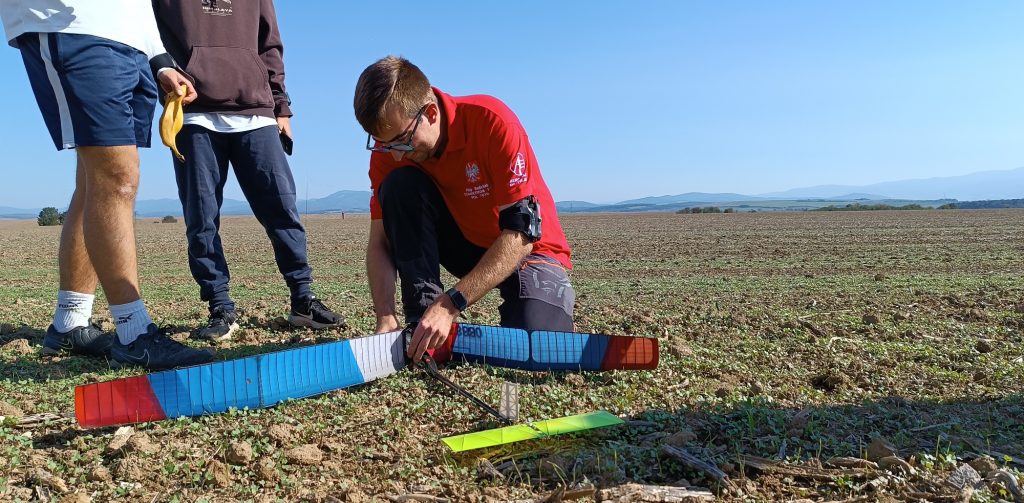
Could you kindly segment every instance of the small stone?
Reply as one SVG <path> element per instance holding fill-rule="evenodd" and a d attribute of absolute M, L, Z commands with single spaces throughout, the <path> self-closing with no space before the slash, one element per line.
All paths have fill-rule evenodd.
<path fill-rule="evenodd" d="M 305 444 L 289 450 L 284 453 L 285 458 L 291 463 L 302 465 L 314 465 L 319 463 L 323 460 L 323 455 L 318 446 L 311 444 Z"/>
<path fill-rule="evenodd" d="M 43 469 L 36 469 L 33 473 L 35 480 L 41 484 L 61 493 L 66 493 L 68 489 L 66 482 L 62 479 Z"/>
<path fill-rule="evenodd" d="M 0 416 L 10 418 L 19 419 L 24 416 L 24 412 L 19 408 L 13 405 L 3 401 L 0 401 Z"/>
<path fill-rule="evenodd" d="M 225 455 L 225 458 L 229 463 L 237 465 L 244 465 L 250 462 L 253 457 L 253 450 L 250 444 L 245 441 L 232 441 L 229 445 Z"/>
<path fill-rule="evenodd" d="M 764 392 L 764 388 L 763 384 L 757 381 L 755 381 L 750 384 L 750 391 L 752 395 L 760 395 Z"/>
<path fill-rule="evenodd" d="M 91 469 L 87 475 L 87 480 L 95 482 L 108 482 L 112 480 L 112 476 L 108 468 L 102 465 L 97 465 Z"/>
<path fill-rule="evenodd" d="M 573 373 L 565 376 L 566 382 L 576 387 L 582 387 L 585 383 L 584 378 L 579 374 Z"/>
<path fill-rule="evenodd" d="M 995 460 L 989 456 L 983 456 L 973 460 L 968 464 L 983 476 L 987 476 L 992 472 L 998 469 L 998 466 Z"/>
<path fill-rule="evenodd" d="M 486 458 L 479 458 L 476 467 L 478 480 L 504 480 L 505 476 L 495 468 L 493 464 Z"/>
<path fill-rule="evenodd" d="M 880 437 L 874 437 L 869 445 L 867 449 L 867 459 L 871 461 L 877 461 L 883 458 L 897 455 L 897 449 L 891 443 Z"/>
<path fill-rule="evenodd" d="M 946 482 L 951 485 L 961 490 L 974 487 L 982 481 L 981 475 L 970 464 L 961 464 L 948 476 Z"/>
<path fill-rule="evenodd" d="M 988 340 L 980 339 L 976 344 L 975 349 L 980 353 L 988 353 L 993 351 L 994 349 L 993 345 Z"/>
<path fill-rule="evenodd" d="M 871 313 L 863 315 L 862 320 L 864 324 L 872 325 L 880 323 L 880 319 L 878 315 Z"/>
<path fill-rule="evenodd" d="M 33 352 L 28 340 L 18 338 L 20 339 L 15 339 L 0 347 L 0 350 L 5 351 L 9 351 L 15 354 L 22 355 L 26 355 Z"/>
<path fill-rule="evenodd" d="M 667 437 L 664 441 L 665 444 L 681 448 L 697 438 L 696 434 L 689 430 L 682 430 Z"/>
<path fill-rule="evenodd" d="M 886 279 L 885 275 L 881 273 L 878 273 L 874 275 L 874 281 L 878 282 L 883 281 Z"/>
<path fill-rule="evenodd" d="M 285 424 L 274 424 L 267 431 L 268 436 L 279 445 L 287 445 L 294 441 L 294 434 L 292 426 Z"/>
<path fill-rule="evenodd" d="M 117 429 L 114 434 L 112 439 L 105 449 L 105 453 L 109 455 L 117 452 L 124 448 L 133 434 L 134 434 L 134 428 L 128 426 L 124 426 Z"/>

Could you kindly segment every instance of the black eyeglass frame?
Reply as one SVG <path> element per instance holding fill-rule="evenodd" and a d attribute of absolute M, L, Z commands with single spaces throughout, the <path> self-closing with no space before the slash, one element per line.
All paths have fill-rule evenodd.
<path fill-rule="evenodd" d="M 404 132 L 399 134 L 396 138 L 388 142 L 379 142 L 373 139 L 372 134 L 368 133 L 366 149 L 375 152 L 386 153 L 395 151 L 408 152 L 415 150 L 412 141 L 416 130 L 426 109 L 429 105 L 429 103 L 422 106 L 414 117 L 414 121 L 411 125 L 412 129 L 408 133 Z M 395 143 L 398 139 L 403 137 L 407 137 L 405 141 L 401 143 Z M 381 143 L 381 145 L 376 144 Z"/>

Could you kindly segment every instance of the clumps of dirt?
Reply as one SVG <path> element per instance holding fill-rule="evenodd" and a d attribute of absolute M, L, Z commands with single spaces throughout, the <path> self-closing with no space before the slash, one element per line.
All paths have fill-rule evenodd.
<path fill-rule="evenodd" d="M 245 441 L 232 441 L 229 445 L 225 453 L 225 460 L 229 463 L 237 465 L 247 465 L 253 458 L 253 450 L 250 444 Z"/>
<path fill-rule="evenodd" d="M 112 476 L 110 470 L 104 466 L 100 464 L 98 464 L 91 469 L 86 476 L 88 481 L 99 482 L 108 482 L 112 480 Z"/>
<path fill-rule="evenodd" d="M 63 494 L 68 492 L 68 487 L 66 482 L 61 478 L 44 469 L 39 468 L 32 472 L 31 477 L 35 482 L 54 491 L 56 491 Z"/>
<path fill-rule="evenodd" d="M 24 412 L 19 408 L 11 404 L 4 401 L 0 401 L 0 416 L 17 419 L 24 417 Z"/>
<path fill-rule="evenodd" d="M 136 433 L 130 437 L 125 446 L 125 451 L 142 454 L 149 455 L 159 452 L 159 447 L 150 440 L 149 436 L 144 433 Z"/>
<path fill-rule="evenodd" d="M 207 473 L 212 476 L 213 481 L 216 486 L 223 488 L 229 487 L 231 484 L 231 476 L 229 467 L 220 461 L 212 460 L 207 466 Z"/>
<path fill-rule="evenodd" d="M 295 427 L 288 424 L 273 424 L 267 431 L 267 435 L 276 443 L 281 446 L 289 445 L 295 441 Z"/>
<path fill-rule="evenodd" d="M 285 451 L 284 456 L 291 463 L 301 465 L 315 465 L 320 463 L 323 459 L 323 453 L 317 445 L 313 444 L 305 444 Z"/>
<path fill-rule="evenodd" d="M 980 322 L 989 320 L 986 312 L 979 308 L 971 308 L 953 316 L 954 318 L 960 321 L 971 322 Z"/>
<path fill-rule="evenodd" d="M 831 371 L 815 375 L 809 383 L 816 389 L 829 393 L 834 392 L 846 383 L 847 380 L 845 376 L 835 371 Z"/>
<path fill-rule="evenodd" d="M 872 313 L 865 313 L 862 318 L 863 323 L 867 325 L 874 325 L 880 323 L 881 321 L 880 317 L 876 314 Z"/>
<path fill-rule="evenodd" d="M 261 480 L 269 482 L 275 482 L 278 478 L 275 462 L 270 457 L 265 457 L 260 459 L 257 464 L 255 472 L 258 478 Z"/>
<path fill-rule="evenodd" d="M 0 347 L 0 351 L 7 351 L 19 355 L 26 355 L 33 352 L 28 340 L 22 338 L 18 338 L 7 343 Z"/>
<path fill-rule="evenodd" d="M 989 340 L 983 339 L 979 339 L 975 346 L 975 350 L 983 354 L 992 352 L 995 349 L 993 345 Z"/>

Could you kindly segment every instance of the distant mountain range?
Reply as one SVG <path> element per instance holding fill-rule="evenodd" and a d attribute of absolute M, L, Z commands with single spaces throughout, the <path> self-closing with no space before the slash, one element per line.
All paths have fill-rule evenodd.
<path fill-rule="evenodd" d="M 667 212 L 689 207 L 716 206 L 744 211 L 786 211 L 810 209 L 831 205 L 839 206 L 852 203 L 882 203 L 896 206 L 912 203 L 931 206 L 960 201 L 1019 199 L 1024 198 L 1024 167 L 1011 170 L 980 172 L 959 176 L 893 181 L 860 186 L 826 185 L 792 189 L 786 191 L 751 195 L 732 193 L 705 193 L 695 192 L 632 199 L 613 204 L 599 204 L 577 200 L 556 202 L 559 212 Z M 298 201 L 299 212 L 306 213 L 368 212 L 370 191 L 341 190 L 325 197 Z M 181 207 L 177 199 L 137 200 L 136 212 L 139 217 L 181 216 Z M 222 211 L 223 215 L 252 215 L 251 209 L 246 201 L 224 199 Z M 0 218 L 36 218 L 41 208 L 24 209 L 0 206 Z"/>

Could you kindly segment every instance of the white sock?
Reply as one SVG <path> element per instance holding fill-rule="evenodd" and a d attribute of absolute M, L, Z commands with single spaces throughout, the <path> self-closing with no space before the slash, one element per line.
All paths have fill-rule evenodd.
<path fill-rule="evenodd" d="M 57 297 L 57 305 L 54 315 L 53 326 L 58 332 L 65 333 L 75 328 L 88 326 L 91 316 L 95 295 L 63 290 L 59 290 Z"/>
<path fill-rule="evenodd" d="M 110 311 L 115 321 L 118 338 L 122 345 L 126 345 L 130 344 L 136 340 L 138 336 L 146 333 L 149 325 L 153 323 L 142 300 L 140 299 L 130 303 L 118 305 L 110 305 Z"/>

